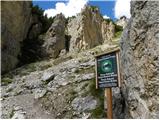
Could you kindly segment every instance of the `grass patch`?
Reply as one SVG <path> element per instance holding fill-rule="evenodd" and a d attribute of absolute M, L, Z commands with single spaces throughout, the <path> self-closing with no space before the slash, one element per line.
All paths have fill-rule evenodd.
<path fill-rule="evenodd" d="M 19 76 L 27 75 L 32 72 L 36 71 L 37 69 L 36 64 L 35 63 L 31 63 L 31 64 L 26 65 L 16 69 L 15 70 L 11 72 L 11 74 L 16 75 L 21 75 Z"/>
<path fill-rule="evenodd" d="M 11 118 L 12 118 L 14 114 L 14 110 L 12 110 L 9 116 Z"/>
<path fill-rule="evenodd" d="M 77 92 L 73 90 L 74 91 L 70 91 L 70 95 L 75 95 Z"/>
<path fill-rule="evenodd" d="M 69 95 L 71 96 L 71 101 L 74 97 L 75 99 L 75 97 L 77 93 L 76 91 L 72 89 L 72 90 L 69 91 Z"/>
<path fill-rule="evenodd" d="M 12 79 L 11 79 L 7 77 L 5 78 L 3 78 L 1 79 L 2 85 L 7 85 L 11 83 L 12 83 Z"/>
<path fill-rule="evenodd" d="M 69 56 L 65 57 L 60 57 L 54 60 L 53 63 L 54 65 L 58 65 L 58 64 L 66 61 L 72 59 L 72 56 Z"/>
<path fill-rule="evenodd" d="M 54 66 L 51 64 L 46 64 L 42 66 L 41 66 L 40 70 L 44 70 L 49 69 L 47 68 Z"/>
<path fill-rule="evenodd" d="M 94 73 L 95 71 L 94 67 L 92 67 L 85 69 L 86 68 L 82 69 L 78 69 L 74 72 L 78 74 L 83 74 Z"/>
<path fill-rule="evenodd" d="M 115 33 L 115 37 L 113 38 L 120 38 L 121 34 L 122 36 L 122 31 L 119 31 Z"/>
<path fill-rule="evenodd" d="M 103 118 L 105 113 L 103 107 L 104 106 L 100 106 L 100 107 L 95 108 L 97 109 L 92 110 L 92 117 L 95 119 L 100 118 L 98 119 L 102 119 Z"/>
<path fill-rule="evenodd" d="M 13 73 L 12 75 L 9 71 L 9 73 L 2 75 L 2 78 L 8 78 L 13 79 L 14 75 L 13 77 Z"/>

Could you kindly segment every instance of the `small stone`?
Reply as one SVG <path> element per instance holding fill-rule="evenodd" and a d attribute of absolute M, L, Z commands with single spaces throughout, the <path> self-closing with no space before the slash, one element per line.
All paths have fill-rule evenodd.
<path fill-rule="evenodd" d="M 73 73 L 75 73 L 77 69 L 76 68 L 72 68 L 71 71 Z"/>
<path fill-rule="evenodd" d="M 62 113 L 58 113 L 57 116 L 60 116 L 61 114 Z"/>
<path fill-rule="evenodd" d="M 14 109 L 16 111 L 22 110 L 22 107 L 18 106 L 15 106 Z"/>
<path fill-rule="evenodd" d="M 82 119 L 88 119 L 90 117 L 91 113 L 83 113 L 83 115 Z"/>
<path fill-rule="evenodd" d="M 42 77 L 42 81 L 47 82 L 49 82 L 54 79 L 55 76 L 56 75 L 50 72 L 45 72 Z"/>
<path fill-rule="evenodd" d="M 35 95 L 35 99 L 41 98 L 42 97 L 46 94 L 47 90 L 46 89 L 40 90 L 42 89 L 36 89 L 34 93 Z"/>
<path fill-rule="evenodd" d="M 16 112 L 15 112 L 12 118 L 13 119 L 25 119 L 26 117 L 25 116 L 26 112 L 18 111 Z"/>

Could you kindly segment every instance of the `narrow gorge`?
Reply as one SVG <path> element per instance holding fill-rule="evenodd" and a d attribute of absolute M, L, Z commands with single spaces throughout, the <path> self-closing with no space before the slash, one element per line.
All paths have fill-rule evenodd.
<path fill-rule="evenodd" d="M 129 19 L 124 16 L 120 17 L 117 21 L 110 19 L 106 19 L 102 16 L 98 7 L 89 5 L 85 5 L 81 11 L 76 16 L 66 17 L 62 13 L 50 18 L 43 14 L 43 10 L 37 6 L 33 5 L 32 1 L 2 1 L 1 4 L 1 56 L 1 112 L 2 110 L 1 119 L 48 119 L 103 119 L 107 117 L 106 114 L 107 108 L 104 95 L 104 89 L 96 89 L 95 56 L 99 54 L 108 52 L 116 49 L 120 49 L 120 63 L 121 87 L 112 88 L 113 105 L 113 119 L 159 119 L 159 114 L 159 56 L 158 44 L 159 36 L 159 5 L 158 1 L 131 1 L 131 18 Z"/>

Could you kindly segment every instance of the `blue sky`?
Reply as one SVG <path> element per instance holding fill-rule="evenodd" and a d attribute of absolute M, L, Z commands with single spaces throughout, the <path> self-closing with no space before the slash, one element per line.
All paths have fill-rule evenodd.
<path fill-rule="evenodd" d="M 112 0 L 105 0 L 107 1 L 103 0 L 95 1 L 91 0 L 93 1 L 89 0 L 87 4 L 97 6 L 100 8 L 100 12 L 103 16 L 105 15 L 109 17 L 114 20 L 116 20 L 117 17 L 115 15 L 115 6 L 119 8 L 117 10 L 116 12 L 121 15 L 122 13 L 120 13 L 117 11 L 128 11 L 124 9 L 125 7 L 124 8 L 125 3 L 124 1 L 130 1 L 128 0 L 123 0 L 123 4 L 122 5 L 122 1 L 118 0 L 117 0 L 117 4 L 118 2 L 120 3 L 116 5 L 116 1 Z M 68 1 L 62 0 L 61 1 L 57 0 L 55 1 L 33 1 L 33 5 L 37 5 L 47 12 L 48 13 L 52 13 L 56 11 L 58 9 L 60 9 L 67 6 L 66 3 L 67 5 Z M 86 1 L 88 0 L 76 0 L 74 0 L 78 2 L 79 1 L 79 3 L 73 2 L 70 4 L 78 4 L 74 6 L 78 6 L 80 4 L 82 7 L 84 3 L 82 3 L 80 2 Z M 62 3 L 59 5 L 58 6 L 56 9 L 57 4 L 56 6 L 57 3 Z M 71 9 L 69 12 L 71 11 L 75 11 Z M 68 0 L 71 1 L 75 1 L 73 0 Z M 67 12 L 65 9 L 64 12 Z M 63 4 L 64 2 L 65 4 L 64 6 Z M 125 13 L 123 13 L 123 14 L 127 14 Z M 68 9 L 67 7 L 66 9 Z M 48 10 L 50 11 L 47 11 Z"/>
<path fill-rule="evenodd" d="M 89 4 L 91 5 L 98 6 L 100 8 L 100 12 L 102 15 L 106 15 L 110 17 L 110 18 L 114 20 L 115 18 L 114 13 L 115 1 L 90 1 Z"/>

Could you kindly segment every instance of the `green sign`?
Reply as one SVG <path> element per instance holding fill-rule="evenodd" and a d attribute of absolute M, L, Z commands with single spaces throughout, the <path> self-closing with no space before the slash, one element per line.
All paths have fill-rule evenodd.
<path fill-rule="evenodd" d="M 97 57 L 96 61 L 97 63 L 97 83 L 99 88 L 113 87 L 117 87 L 118 85 L 118 74 L 119 76 L 118 72 L 117 57 L 117 52 L 113 52 L 111 53 L 98 56 Z"/>

